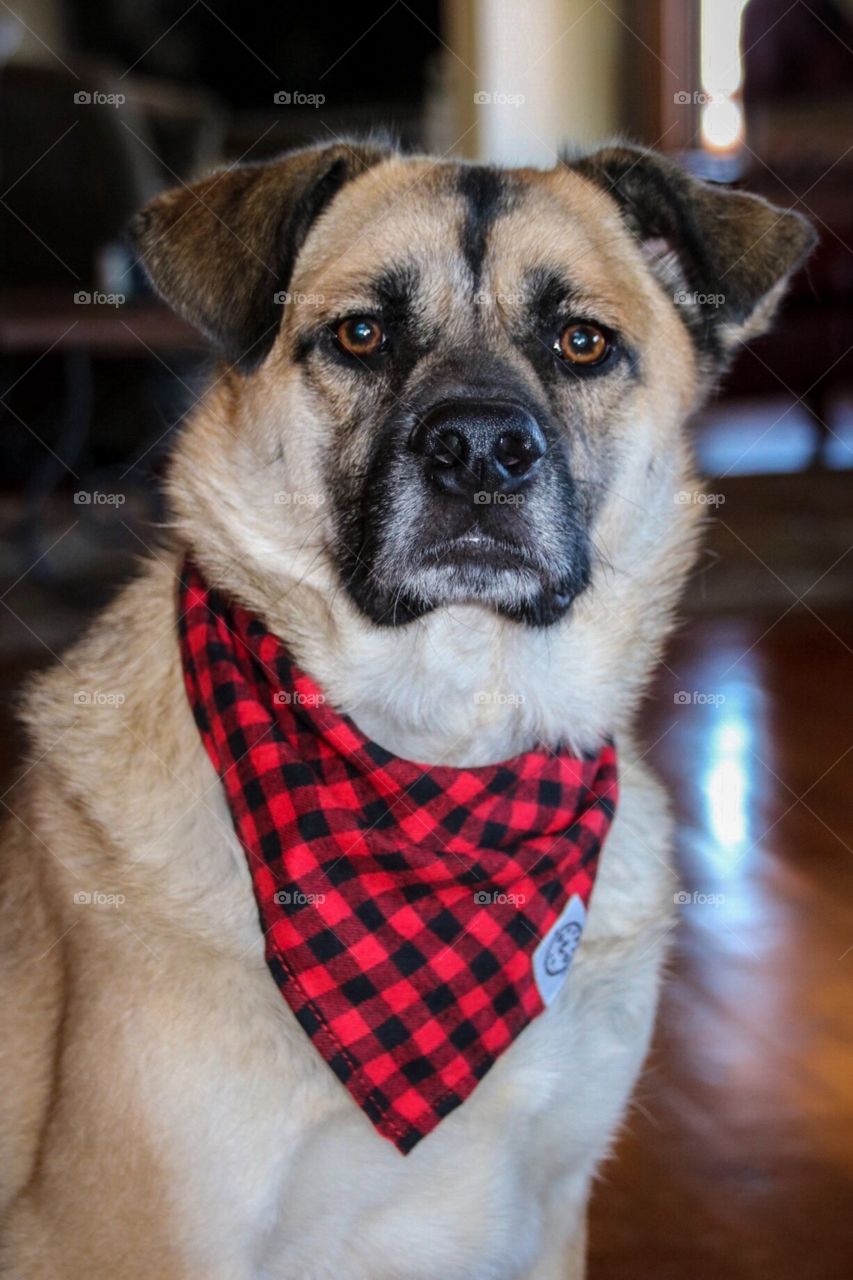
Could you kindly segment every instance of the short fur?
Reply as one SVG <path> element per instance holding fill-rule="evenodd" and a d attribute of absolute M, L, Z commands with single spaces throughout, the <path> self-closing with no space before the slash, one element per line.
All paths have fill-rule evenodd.
<path fill-rule="evenodd" d="M 219 343 L 229 360 L 184 427 L 171 467 L 172 537 L 59 665 L 33 682 L 26 701 L 32 764 L 10 797 L 4 849 L 5 938 L 0 999 L 9 1016 L 1 1087 L 3 1274 L 15 1280 L 517 1280 L 577 1280 L 584 1275 L 585 1204 L 647 1050 L 673 907 L 666 801 L 632 738 L 632 721 L 693 555 L 698 504 L 675 499 L 695 488 L 683 426 L 740 338 L 763 327 L 812 235 L 798 215 L 693 182 L 666 160 L 620 147 L 543 172 L 486 170 L 366 146 L 318 147 L 158 197 L 137 224 L 141 255 L 163 296 Z M 185 700 L 175 630 L 176 573 L 189 548 L 211 583 L 261 614 L 337 705 L 389 750 L 424 762 L 472 765 L 502 760 L 539 742 L 589 748 L 614 733 L 621 755 L 622 797 L 571 976 L 555 1004 L 523 1033 L 467 1101 L 405 1159 L 375 1132 L 297 1026 L 268 973 L 247 867 Z M 520 567 L 445 569 L 426 544 L 440 515 L 404 445 L 413 422 L 437 399 L 502 392 L 538 414 L 553 457 L 522 510 L 487 517 L 527 547 Z M 596 319 L 618 336 L 618 355 L 599 376 L 581 378 L 559 366 L 547 336 L 571 314 Z M 360 367 L 345 359 L 329 333 L 339 315 L 386 311 L 395 342 L 385 361 Z M 726 305 L 674 304 L 676 287 L 728 295 Z M 118 905 L 75 902 L 78 894 L 120 895 Z M 585 581 L 571 575 L 582 545 L 590 557 Z M 77 704 L 80 689 L 125 699 Z"/>

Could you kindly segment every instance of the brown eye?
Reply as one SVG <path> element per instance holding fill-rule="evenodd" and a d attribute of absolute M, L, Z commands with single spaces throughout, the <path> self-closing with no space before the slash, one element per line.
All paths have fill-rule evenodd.
<path fill-rule="evenodd" d="M 382 328 L 378 321 L 370 317 L 355 316 L 347 318 L 339 323 L 335 330 L 335 335 L 340 345 L 349 353 L 355 356 L 364 357 L 375 354 L 381 347 L 385 336 Z"/>
<path fill-rule="evenodd" d="M 592 323 L 573 322 L 564 329 L 558 340 L 557 349 L 564 358 L 575 365 L 589 366 L 599 364 L 610 351 L 610 343 L 604 332 Z"/>

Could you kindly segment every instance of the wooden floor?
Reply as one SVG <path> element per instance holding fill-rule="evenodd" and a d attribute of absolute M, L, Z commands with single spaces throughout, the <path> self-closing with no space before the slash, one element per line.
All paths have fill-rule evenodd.
<path fill-rule="evenodd" d="M 812 615 L 792 614 L 761 635 L 773 620 L 696 619 L 685 628 L 670 654 L 645 719 L 649 756 L 670 785 L 677 817 L 677 841 L 686 895 L 652 1058 L 614 1158 L 605 1169 L 594 1200 L 590 1280 L 846 1280 L 853 1278 L 853 613 Z"/>
<path fill-rule="evenodd" d="M 615 1154 L 603 1171 L 593 1205 L 590 1280 L 849 1280 L 853 1275 L 853 612 L 821 611 L 821 621 L 803 606 L 783 618 L 695 617 L 682 628 L 642 719 L 650 758 L 671 787 L 677 819 L 677 845 L 686 894 L 653 1054 Z M 9 768 L 16 753 L 14 740 L 0 731 L 0 758 Z M 4 687 L 23 673 L 3 668 Z"/>

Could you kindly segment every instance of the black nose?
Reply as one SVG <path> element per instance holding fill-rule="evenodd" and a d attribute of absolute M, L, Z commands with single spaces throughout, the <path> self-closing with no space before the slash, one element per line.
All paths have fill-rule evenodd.
<path fill-rule="evenodd" d="M 515 493 L 529 482 L 547 448 L 546 440 L 535 418 L 519 404 L 501 401 L 455 400 L 441 403 L 430 410 L 416 427 L 410 439 L 410 448 L 424 459 L 432 481 L 443 492 L 467 498 L 481 492 Z"/>

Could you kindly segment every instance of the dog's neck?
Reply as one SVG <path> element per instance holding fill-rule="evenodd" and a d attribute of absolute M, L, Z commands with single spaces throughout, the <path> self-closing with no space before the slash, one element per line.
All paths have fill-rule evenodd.
<path fill-rule="evenodd" d="M 581 596 L 565 621 L 555 627 L 538 629 L 504 619 L 483 605 L 444 606 L 405 626 L 379 628 L 363 619 L 351 603 L 327 585 L 254 574 L 239 581 L 236 567 L 207 565 L 202 551 L 200 567 L 218 585 L 234 581 L 233 594 L 258 613 L 287 646 L 297 664 L 317 681 L 335 707 L 351 717 L 365 734 L 398 756 L 426 763 L 470 767 L 502 761 L 539 745 L 555 748 L 561 742 L 578 751 L 595 749 L 627 725 L 656 653 L 653 644 L 636 646 L 630 666 L 620 660 L 618 643 L 601 642 L 596 632 L 597 614 Z"/>
<path fill-rule="evenodd" d="M 321 632 L 290 637 L 298 661 L 312 672 L 336 703 L 353 718 L 363 732 L 399 756 L 429 763 L 476 765 L 497 762 L 541 743 L 556 745 L 566 721 L 559 714 L 551 647 L 547 635 L 504 620 L 488 609 L 474 605 L 441 608 L 414 623 L 396 629 L 368 629 L 348 617 L 334 619 L 334 649 L 317 640 Z M 597 737 L 593 728 L 581 737 Z"/>
<path fill-rule="evenodd" d="M 553 627 L 537 629 L 504 619 L 483 605 L 442 606 L 417 621 L 399 627 L 379 628 L 365 621 L 339 591 L 320 590 L 285 578 L 253 574 L 250 581 L 221 571 L 211 573 L 203 555 L 198 558 L 210 581 L 253 609 L 284 642 L 298 665 L 313 677 L 336 708 L 351 717 L 364 734 L 398 756 L 424 763 L 471 767 L 503 761 L 534 747 L 565 744 L 575 751 L 597 750 L 605 740 L 628 729 L 667 632 L 671 603 L 663 594 L 642 615 L 632 610 L 630 631 L 620 618 L 618 603 L 604 623 L 593 598 L 579 597 L 567 618 Z"/>

